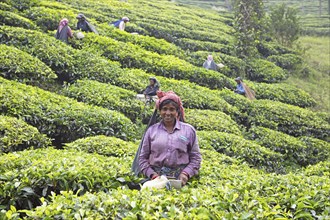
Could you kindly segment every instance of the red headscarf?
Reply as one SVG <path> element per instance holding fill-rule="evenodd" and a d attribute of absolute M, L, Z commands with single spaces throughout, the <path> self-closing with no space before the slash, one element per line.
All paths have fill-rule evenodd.
<path fill-rule="evenodd" d="M 161 103 L 165 101 L 166 100 L 171 100 L 178 104 L 180 113 L 181 113 L 182 120 L 184 120 L 184 109 L 180 97 L 176 95 L 173 91 L 164 92 L 159 90 L 158 92 L 157 90 L 157 95 L 159 99 L 157 100 L 156 101 L 156 106 L 159 111 Z M 178 119 L 180 119 L 179 117 Z M 180 115 L 179 116 L 180 118 Z"/>

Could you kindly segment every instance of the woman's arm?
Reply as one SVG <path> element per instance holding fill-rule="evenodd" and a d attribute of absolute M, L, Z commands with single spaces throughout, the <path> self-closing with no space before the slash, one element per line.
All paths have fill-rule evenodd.
<path fill-rule="evenodd" d="M 68 37 L 72 38 L 73 36 L 73 35 L 72 31 L 70 27 L 68 27 Z"/>
<path fill-rule="evenodd" d="M 151 177 L 152 174 L 155 174 L 155 172 L 151 167 L 149 162 L 150 152 L 151 154 L 150 137 L 150 129 L 148 129 L 144 137 L 144 139 L 142 144 L 141 151 L 139 157 L 139 165 L 142 172 L 146 177 Z"/>

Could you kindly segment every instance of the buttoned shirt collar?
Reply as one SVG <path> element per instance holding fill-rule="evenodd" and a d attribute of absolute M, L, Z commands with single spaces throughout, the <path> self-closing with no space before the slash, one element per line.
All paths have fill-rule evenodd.
<path fill-rule="evenodd" d="M 174 132 L 176 130 L 180 130 L 181 128 L 180 121 L 178 120 L 176 120 L 175 125 L 173 131 Z M 160 123 L 160 127 L 165 130 L 167 131 L 167 129 L 166 129 L 164 124 L 163 121 Z"/>

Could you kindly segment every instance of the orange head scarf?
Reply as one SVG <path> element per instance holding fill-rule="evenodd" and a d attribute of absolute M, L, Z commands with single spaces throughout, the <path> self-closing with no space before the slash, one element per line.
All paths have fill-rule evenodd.
<path fill-rule="evenodd" d="M 184 110 L 182 102 L 180 97 L 177 95 L 172 91 L 165 92 L 161 91 L 157 91 L 157 95 L 159 99 L 156 102 L 156 107 L 159 111 L 161 103 L 165 101 L 166 100 L 171 100 L 178 104 L 180 113 L 178 117 L 179 117 L 178 120 L 180 120 L 180 116 L 183 122 L 184 120 Z"/>

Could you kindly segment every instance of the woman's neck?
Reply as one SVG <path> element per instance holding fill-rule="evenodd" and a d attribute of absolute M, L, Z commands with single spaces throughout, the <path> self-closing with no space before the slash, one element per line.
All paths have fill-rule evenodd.
<path fill-rule="evenodd" d="M 169 133 L 173 132 L 176 122 L 177 121 L 171 122 L 164 122 L 163 120 L 164 125 L 168 132 L 171 132 Z"/>

